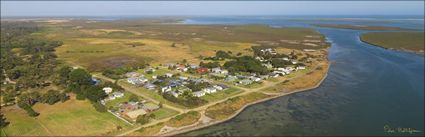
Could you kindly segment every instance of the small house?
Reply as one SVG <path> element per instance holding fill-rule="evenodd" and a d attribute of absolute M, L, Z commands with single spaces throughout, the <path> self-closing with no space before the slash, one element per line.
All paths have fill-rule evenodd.
<path fill-rule="evenodd" d="M 196 97 L 201 97 L 205 95 L 205 92 L 203 91 L 196 91 L 198 92 L 193 92 L 192 95 Z"/>
<path fill-rule="evenodd" d="M 104 87 L 102 90 L 107 94 L 113 93 L 111 92 L 114 90 L 110 87 Z"/>
<path fill-rule="evenodd" d="M 112 94 L 115 98 L 119 98 L 124 96 L 124 93 L 122 92 L 113 92 Z"/>
<path fill-rule="evenodd" d="M 218 85 L 214 85 L 213 87 L 218 90 L 223 90 L 224 88 L 222 86 Z"/>
<path fill-rule="evenodd" d="M 201 91 L 204 91 L 206 93 L 213 93 L 217 92 L 217 89 L 212 87 L 208 87 L 206 88 L 205 88 Z"/>
<path fill-rule="evenodd" d="M 201 74 L 206 73 L 210 70 L 207 68 L 198 68 L 197 70 L 196 68 L 196 73 Z"/>
<path fill-rule="evenodd" d="M 163 92 L 167 92 L 171 91 L 172 88 L 169 86 L 164 86 L 166 87 L 162 87 L 161 90 Z"/>
<path fill-rule="evenodd" d="M 300 70 L 304 70 L 305 68 L 305 66 L 299 66 L 295 69 Z"/>
<path fill-rule="evenodd" d="M 225 81 L 232 82 L 236 81 L 237 80 L 239 79 L 235 76 L 231 75 L 230 75 L 226 77 Z"/>
<path fill-rule="evenodd" d="M 149 83 L 147 83 L 143 86 L 147 89 L 152 90 L 156 89 L 157 86 L 155 84 Z"/>
<path fill-rule="evenodd" d="M 95 85 L 99 85 L 101 81 L 93 77 L 91 79 L 92 84 Z"/>
<path fill-rule="evenodd" d="M 165 73 L 166 77 L 172 77 L 174 75 L 171 73 L 166 73 L 166 75 Z"/>
<path fill-rule="evenodd" d="M 136 72 L 129 72 L 124 75 L 128 78 L 141 76 L 141 74 Z"/>
<path fill-rule="evenodd" d="M 248 79 L 244 79 L 238 82 L 243 85 L 248 85 L 253 83 L 253 81 Z"/>
<path fill-rule="evenodd" d="M 221 68 L 217 67 L 216 68 L 212 68 L 211 71 L 211 72 L 216 73 L 221 73 L 222 69 L 221 71 Z"/>

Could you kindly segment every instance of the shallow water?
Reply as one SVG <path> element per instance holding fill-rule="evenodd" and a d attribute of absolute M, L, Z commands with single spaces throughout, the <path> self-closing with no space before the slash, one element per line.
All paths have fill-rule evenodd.
<path fill-rule="evenodd" d="M 194 24 L 250 24 L 255 23 L 268 24 L 274 26 L 299 27 L 306 27 L 315 28 L 332 42 L 332 46 L 329 51 L 329 60 L 334 62 L 331 66 L 328 76 L 319 88 L 282 97 L 248 107 L 235 118 L 224 123 L 187 133 L 182 135 L 211 136 L 247 136 L 258 135 L 267 136 L 300 135 L 424 135 L 424 56 L 415 54 L 388 50 L 362 43 L 359 39 L 359 35 L 365 31 L 324 28 L 310 26 L 305 22 L 286 21 L 280 18 L 267 17 L 259 18 L 227 18 L 200 18 L 190 19 L 185 23 Z M 423 21 L 399 21 L 386 24 L 389 26 L 393 26 L 423 29 Z M 383 130 L 386 125 L 392 127 L 411 128 L 422 131 L 419 133 L 387 133 Z"/>

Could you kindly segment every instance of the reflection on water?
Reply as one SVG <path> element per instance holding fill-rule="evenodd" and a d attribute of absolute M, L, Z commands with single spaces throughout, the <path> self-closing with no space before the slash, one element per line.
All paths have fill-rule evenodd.
<path fill-rule="evenodd" d="M 316 28 L 333 43 L 329 55 L 329 59 L 334 62 L 331 67 L 327 78 L 319 88 L 282 97 L 262 103 L 250 106 L 235 118 L 227 122 L 203 129 L 184 134 L 185 135 L 210 136 L 230 136 L 273 135 L 277 136 L 286 135 L 424 135 L 424 56 L 408 53 L 387 50 L 365 44 L 359 41 L 358 36 L 365 31 L 362 31 L 323 28 Z M 274 20 L 270 21 L 263 18 L 258 20 L 253 19 L 245 20 L 238 20 L 238 23 L 262 23 L 285 26 L 299 26 L 312 27 L 302 23 L 297 24 Z M 419 133 L 384 133 L 384 126 L 410 128 L 423 131 Z M 211 19 L 208 22 L 213 24 L 215 20 L 219 23 L 226 23 L 226 20 Z M 192 23 L 198 23 L 192 19 Z M 399 23 L 400 26 L 407 23 Z"/>

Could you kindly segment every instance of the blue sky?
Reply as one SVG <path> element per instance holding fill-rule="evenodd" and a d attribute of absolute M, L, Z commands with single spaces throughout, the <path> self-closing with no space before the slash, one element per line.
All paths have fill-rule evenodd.
<path fill-rule="evenodd" d="M 118 16 L 122 15 L 131 16 L 155 16 L 159 15 L 163 16 L 186 15 L 424 15 L 424 1 L 359 1 L 355 2 L 351 1 L 262 1 L 226 1 L 137 1 L 110 1 L 108 2 L 102 1 L 16 1 L 1 1 L 1 16 Z"/>

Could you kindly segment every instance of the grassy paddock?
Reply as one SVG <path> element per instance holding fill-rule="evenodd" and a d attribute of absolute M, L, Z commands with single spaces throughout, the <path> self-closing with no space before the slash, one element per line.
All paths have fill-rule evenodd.
<path fill-rule="evenodd" d="M 8 136 L 49 136 L 53 135 L 60 136 L 67 136 L 84 135 L 88 136 L 99 135 L 107 135 L 117 131 L 117 126 L 121 126 L 123 129 L 130 127 L 130 126 L 109 113 L 101 113 L 96 111 L 92 106 L 89 101 L 81 101 L 72 99 L 62 103 L 58 103 L 54 105 L 37 104 L 32 108 L 41 114 L 38 117 L 34 118 L 28 116 L 23 110 L 16 107 L 8 107 L 2 110 L 6 117 L 10 123 L 4 130 Z"/>
<path fill-rule="evenodd" d="M 153 136 L 157 133 L 164 127 L 164 123 L 158 123 L 158 124 L 146 127 L 140 129 L 135 132 L 133 132 L 125 136 Z"/>
<path fill-rule="evenodd" d="M 360 37 L 362 41 L 370 44 L 373 45 L 389 49 L 408 51 L 420 53 L 424 53 L 424 44 L 425 39 L 424 32 L 370 32 L 364 34 Z"/>
<path fill-rule="evenodd" d="M 166 125 L 172 127 L 180 127 L 189 125 L 193 124 L 197 122 L 201 116 L 201 114 L 199 112 L 195 111 L 191 111 L 183 114 L 181 114 L 173 118 L 166 122 Z"/>
<path fill-rule="evenodd" d="M 245 105 L 252 102 L 269 97 L 268 95 L 261 93 L 257 92 L 253 92 L 246 95 L 236 97 L 229 99 L 224 102 L 208 107 L 205 112 L 205 115 L 214 119 L 218 119 L 219 120 L 224 119 L 234 114 L 239 110 Z"/>

